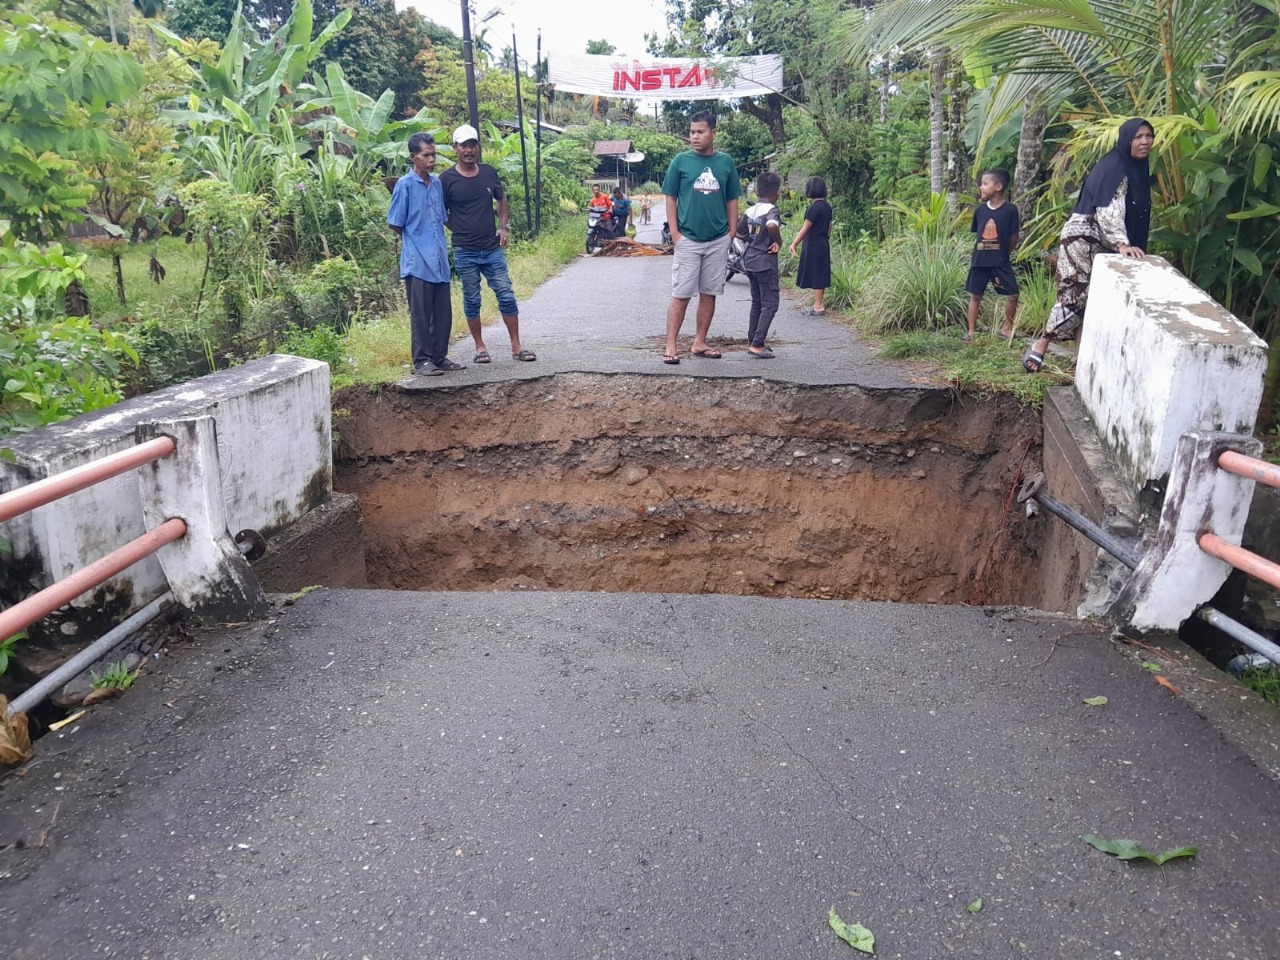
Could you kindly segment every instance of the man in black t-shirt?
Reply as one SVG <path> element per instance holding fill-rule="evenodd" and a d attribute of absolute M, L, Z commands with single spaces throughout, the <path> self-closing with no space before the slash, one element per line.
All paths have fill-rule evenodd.
<path fill-rule="evenodd" d="M 532 361 L 537 359 L 533 351 L 522 348 L 519 335 L 518 308 L 504 252 L 509 236 L 509 207 L 506 195 L 495 168 L 479 162 L 478 132 L 471 125 L 463 125 L 454 130 L 453 141 L 457 164 L 440 175 L 446 211 L 446 225 L 452 234 L 455 269 L 462 280 L 464 312 L 476 349 L 474 363 L 488 363 L 491 359 L 482 336 L 480 283 L 482 274 L 497 298 L 500 311 L 509 334 L 513 360 Z M 496 201 L 498 220 L 495 224 L 494 207 Z"/>
<path fill-rule="evenodd" d="M 975 336 L 977 319 L 983 295 L 988 285 L 994 286 L 996 293 L 1005 297 L 1005 316 L 1000 332 L 1002 337 L 1011 339 L 1014 332 L 1019 290 L 1012 266 L 1011 253 L 1015 247 L 1020 226 L 1019 211 L 1007 198 L 1009 175 L 1005 169 L 993 169 L 982 172 L 979 190 L 980 202 L 973 213 L 972 230 L 977 235 L 966 285 L 969 294 L 968 325 L 964 340 L 969 342 Z"/>

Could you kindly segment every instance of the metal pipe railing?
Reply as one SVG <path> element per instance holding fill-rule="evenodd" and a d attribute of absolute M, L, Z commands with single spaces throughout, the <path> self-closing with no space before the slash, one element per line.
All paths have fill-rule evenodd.
<path fill-rule="evenodd" d="M 1136 569 L 1141 558 L 1107 532 L 1103 530 L 1086 517 L 1042 491 L 1045 480 L 1043 473 L 1035 475 L 1024 482 L 1017 496 L 1018 503 L 1033 499 L 1106 551 L 1130 569 Z"/>
<path fill-rule="evenodd" d="M 1280 665 L 1280 647 L 1260 634 L 1208 605 L 1199 608 L 1196 615 L 1201 619 L 1266 657 L 1275 664 Z"/>
<path fill-rule="evenodd" d="M 68 470 L 54 476 L 32 483 L 0 496 L 0 523 L 34 509 L 150 462 L 169 456 L 177 449 L 173 438 L 164 436 L 139 444 L 132 448 Z"/>
<path fill-rule="evenodd" d="M 10 703 L 7 711 L 10 716 L 28 710 L 37 705 L 58 688 L 71 680 L 122 643 L 133 633 L 156 617 L 165 605 L 174 599 L 172 592 L 167 591 L 109 631 L 92 644 L 72 657 L 19 696 Z"/>
<path fill-rule="evenodd" d="M 1225 471 L 1273 487 L 1280 487 L 1280 466 L 1233 451 L 1225 451 L 1218 457 L 1218 466 Z"/>
<path fill-rule="evenodd" d="M 1033 499 L 1077 530 L 1131 569 L 1136 569 L 1141 558 L 1076 511 L 1041 491 L 1046 478 L 1038 473 L 1024 483 L 1018 494 L 1019 503 Z M 1280 587 L 1280 566 L 1245 549 L 1228 544 L 1215 534 L 1203 534 L 1198 542 L 1202 550 L 1274 586 Z M 1207 604 L 1196 611 L 1197 616 L 1280 666 L 1280 648 L 1265 637 Z M 1280 472 L 1272 465 L 1233 453 L 1223 453 L 1218 465 L 1229 472 L 1267 483 L 1273 473 L 1280 478 Z"/>
<path fill-rule="evenodd" d="M 140 560 L 157 552 L 160 548 L 181 538 L 186 534 L 187 526 L 182 519 L 172 518 L 140 537 L 0 613 L 0 638 L 10 637 L 63 606 L 82 594 L 102 584 Z"/>
<path fill-rule="evenodd" d="M 1198 541 L 1201 550 L 1227 563 L 1233 567 L 1274 587 L 1280 588 L 1280 565 L 1256 554 L 1242 547 L 1230 544 L 1215 534 L 1208 533 L 1200 535 Z"/>

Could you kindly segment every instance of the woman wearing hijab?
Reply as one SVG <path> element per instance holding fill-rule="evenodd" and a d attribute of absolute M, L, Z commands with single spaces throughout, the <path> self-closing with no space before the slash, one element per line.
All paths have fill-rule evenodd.
<path fill-rule="evenodd" d="M 1148 241 L 1151 209 L 1149 156 L 1155 136 L 1151 124 L 1142 118 L 1131 118 L 1120 127 L 1117 146 L 1100 160 L 1082 184 L 1078 202 L 1062 230 L 1056 272 L 1058 295 L 1042 336 L 1023 354 L 1023 367 L 1031 373 L 1040 371 L 1050 342 L 1074 339 L 1083 320 L 1094 258 L 1097 253 L 1117 253 L 1133 259 L 1143 259 Z"/>

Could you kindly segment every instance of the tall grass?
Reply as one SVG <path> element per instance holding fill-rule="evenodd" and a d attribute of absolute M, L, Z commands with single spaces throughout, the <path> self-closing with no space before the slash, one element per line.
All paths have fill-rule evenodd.
<path fill-rule="evenodd" d="M 968 237 L 911 232 L 891 238 L 881 249 L 873 264 L 867 264 L 868 275 L 857 301 L 859 323 L 871 332 L 880 334 L 913 329 L 938 330 L 952 324 L 965 322 L 967 314 L 967 295 L 964 290 L 972 242 Z"/>
<path fill-rule="evenodd" d="M 1018 279 L 1020 291 L 1018 311 L 1015 320 L 1016 334 L 1034 337 L 1042 331 L 1056 299 L 1056 282 L 1051 272 L 1039 260 L 1030 264 L 1026 270 Z"/>
<path fill-rule="evenodd" d="M 865 231 L 852 240 L 846 240 L 838 230 L 831 243 L 831 285 L 825 294 L 825 305 L 837 310 L 848 311 L 854 307 L 864 286 L 874 271 L 877 255 L 873 239 Z"/>

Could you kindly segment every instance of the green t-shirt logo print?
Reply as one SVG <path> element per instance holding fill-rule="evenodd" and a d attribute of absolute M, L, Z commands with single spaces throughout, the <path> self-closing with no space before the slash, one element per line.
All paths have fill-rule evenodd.
<path fill-rule="evenodd" d="M 720 191 L 720 184 L 709 166 L 704 168 L 702 172 L 695 181 L 693 185 L 694 190 L 701 193 L 715 193 Z"/>

